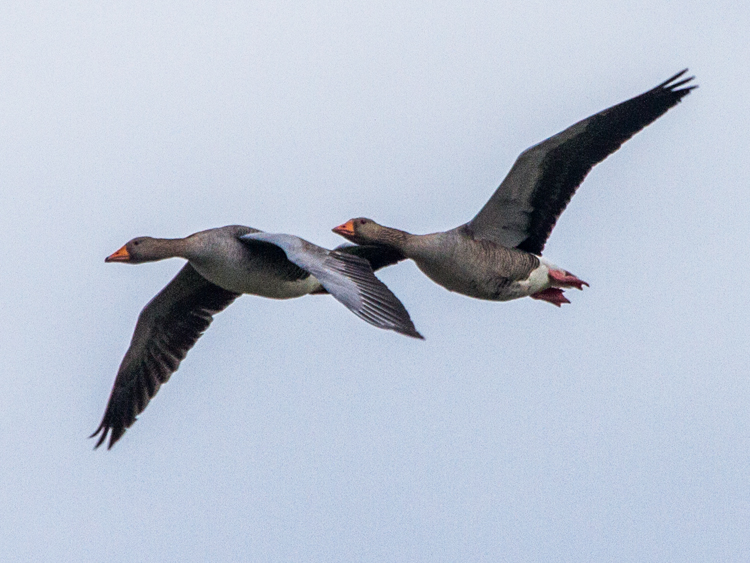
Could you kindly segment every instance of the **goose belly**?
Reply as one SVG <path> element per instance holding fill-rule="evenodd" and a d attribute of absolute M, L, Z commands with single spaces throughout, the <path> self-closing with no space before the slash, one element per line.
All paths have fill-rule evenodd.
<path fill-rule="evenodd" d="M 310 293 L 321 287 L 317 279 L 311 275 L 303 279 L 293 280 L 286 280 L 273 272 L 265 269 L 229 268 L 225 266 L 218 268 L 203 264 L 197 264 L 190 261 L 194 268 L 205 278 L 215 284 L 227 290 L 239 293 L 256 295 L 269 298 L 280 299 L 296 298 Z"/>
<path fill-rule="evenodd" d="M 479 299 L 497 301 L 506 301 L 526 297 L 549 287 L 548 265 L 542 262 L 524 279 L 512 279 L 495 268 L 487 266 L 482 266 L 464 269 L 447 267 L 445 263 L 434 263 L 427 261 L 421 261 L 416 263 L 421 271 L 435 282 L 451 291 Z"/>

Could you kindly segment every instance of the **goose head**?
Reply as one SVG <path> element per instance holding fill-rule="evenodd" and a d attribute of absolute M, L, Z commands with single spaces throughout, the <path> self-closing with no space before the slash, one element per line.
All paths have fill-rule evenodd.
<path fill-rule="evenodd" d="M 165 239 L 158 239 L 150 237 L 138 237 L 133 239 L 112 254 L 105 258 L 105 262 L 120 262 L 134 264 L 155 261 L 174 256 L 174 252 L 170 247 L 169 241 Z"/>
<path fill-rule="evenodd" d="M 374 221 L 368 218 L 354 218 L 332 229 L 332 231 L 357 244 L 365 244 L 379 242 L 379 236 L 382 232 L 384 228 Z"/>

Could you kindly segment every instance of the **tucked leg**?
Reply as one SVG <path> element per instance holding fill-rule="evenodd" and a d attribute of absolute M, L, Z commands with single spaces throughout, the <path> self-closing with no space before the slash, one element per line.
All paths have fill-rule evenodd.
<path fill-rule="evenodd" d="M 548 274 L 548 275 L 554 287 L 574 287 L 581 290 L 584 285 L 588 287 L 588 283 L 578 278 L 570 272 L 563 270 L 557 270 L 551 269 Z"/>
<path fill-rule="evenodd" d="M 537 293 L 530 295 L 531 298 L 546 301 L 558 307 L 565 303 L 571 303 L 564 295 L 562 289 L 551 287 Z"/>

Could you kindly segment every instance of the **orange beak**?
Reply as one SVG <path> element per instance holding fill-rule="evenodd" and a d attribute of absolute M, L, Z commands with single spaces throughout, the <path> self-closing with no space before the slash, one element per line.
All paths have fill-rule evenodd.
<path fill-rule="evenodd" d="M 355 236 L 354 225 L 353 220 L 349 220 L 349 221 L 332 229 L 333 232 L 343 236 Z"/>
<path fill-rule="evenodd" d="M 131 258 L 125 246 L 123 246 L 117 251 L 106 258 L 105 257 L 105 262 L 128 262 Z"/>

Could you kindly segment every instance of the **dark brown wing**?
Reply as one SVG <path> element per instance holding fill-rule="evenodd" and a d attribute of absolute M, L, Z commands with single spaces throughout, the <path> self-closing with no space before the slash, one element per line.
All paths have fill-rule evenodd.
<path fill-rule="evenodd" d="M 145 408 L 150 400 L 177 369 L 189 350 L 212 322 L 212 317 L 232 303 L 240 295 L 223 289 L 200 276 L 190 264 L 186 264 L 173 280 L 148 303 L 140 313 L 130 345 L 120 366 L 103 419 L 91 438 L 101 434 L 96 444 L 97 449 L 109 437 L 108 449 L 112 447 Z"/>
<path fill-rule="evenodd" d="M 687 68 L 651 90 L 631 99 L 602 111 L 577 123 L 558 134 L 524 151 L 518 158 L 507 176 L 485 206 L 467 226 L 476 238 L 491 240 L 508 247 L 515 247 L 536 254 L 541 253 L 554 225 L 578 187 L 592 168 L 611 154 L 636 133 L 657 119 L 675 105 L 696 86 L 679 87 L 689 82 L 693 77 L 677 80 L 687 72 Z"/>
<path fill-rule="evenodd" d="M 380 245 L 354 245 L 345 243 L 333 249 L 336 251 L 361 257 L 368 261 L 373 271 L 395 264 L 405 259 L 405 256 L 395 249 L 391 247 Z"/>

